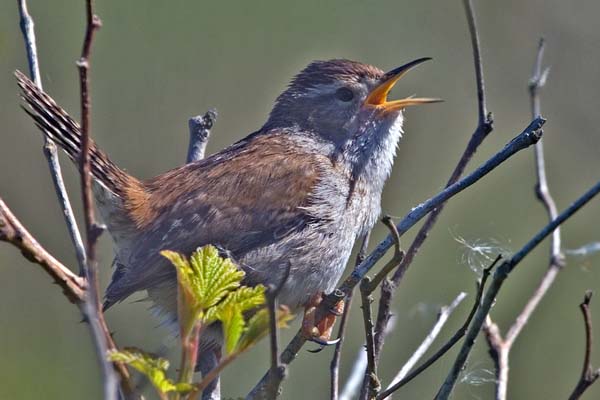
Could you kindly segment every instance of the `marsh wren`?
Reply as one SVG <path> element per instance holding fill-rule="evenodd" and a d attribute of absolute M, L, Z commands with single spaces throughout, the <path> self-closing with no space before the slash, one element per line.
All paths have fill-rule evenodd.
<path fill-rule="evenodd" d="M 246 273 L 245 285 L 272 284 L 280 281 L 288 264 L 290 269 L 278 300 L 292 310 L 311 307 L 318 302 L 321 294 L 333 290 L 344 270 L 356 239 L 369 231 L 378 219 L 383 186 L 391 171 L 397 145 L 402 133 L 403 111 L 408 106 L 437 102 L 437 99 L 411 97 L 388 102 L 387 96 L 392 87 L 407 71 L 429 59 L 421 58 L 386 73 L 370 65 L 342 59 L 312 62 L 292 80 L 288 88 L 278 97 L 267 121 L 262 128 L 227 148 L 205 159 L 176 168 L 148 180 L 137 179 L 114 164 L 100 148 L 92 143 L 91 154 L 94 191 L 98 209 L 115 243 L 116 253 L 112 278 L 105 294 L 106 308 L 139 291 L 147 291 L 154 308 L 169 318 L 176 319 L 176 271 L 159 252 L 168 249 L 188 254 L 200 246 L 212 244 L 226 252 Z M 16 73 L 30 115 L 44 134 L 59 145 L 75 161 L 79 160 L 81 143 L 80 127 L 66 112 L 22 74 Z M 332 325 L 331 321 L 311 332 L 315 337 L 326 336 Z"/>

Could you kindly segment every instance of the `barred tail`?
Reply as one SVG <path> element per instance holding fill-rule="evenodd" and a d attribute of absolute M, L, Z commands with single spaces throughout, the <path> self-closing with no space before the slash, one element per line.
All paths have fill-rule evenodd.
<path fill-rule="evenodd" d="M 21 91 L 21 95 L 28 107 L 23 106 L 24 111 L 31 116 L 44 135 L 49 138 L 63 149 L 74 163 L 78 163 L 81 150 L 81 129 L 78 123 L 49 96 L 45 93 L 26 76 L 19 71 L 15 71 L 15 75 Z M 134 179 L 112 162 L 104 152 L 91 141 L 90 154 L 91 158 L 92 174 L 100 183 L 117 196 L 122 197 L 125 189 Z"/>

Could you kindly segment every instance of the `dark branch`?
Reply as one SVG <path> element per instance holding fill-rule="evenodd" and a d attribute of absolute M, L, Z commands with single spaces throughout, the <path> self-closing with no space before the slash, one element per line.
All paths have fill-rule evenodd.
<path fill-rule="evenodd" d="M 590 310 L 590 303 L 592 295 L 592 291 L 587 291 L 580 306 L 584 321 L 585 329 L 585 336 L 586 342 L 583 366 L 582 372 L 578 382 L 574 390 L 569 397 L 569 400 L 578 400 L 582 395 L 600 376 L 600 369 L 594 370 L 591 364 L 591 357 L 593 346 L 593 341 L 592 320 Z"/>
<path fill-rule="evenodd" d="M 291 263 L 288 262 L 283 276 L 277 286 L 273 286 L 269 287 L 266 294 L 267 300 L 267 305 L 269 313 L 270 343 L 271 365 L 270 373 L 273 378 L 271 380 L 272 384 L 267 387 L 267 399 L 275 399 L 279 390 L 279 384 L 273 384 L 273 382 L 282 382 L 286 375 L 287 371 L 286 366 L 281 364 L 279 360 L 278 332 L 277 323 L 277 298 L 288 278 L 291 270 Z"/>
<path fill-rule="evenodd" d="M 346 297 L 344 309 L 339 326 L 338 335 L 337 334 L 338 341 L 335 346 L 334 352 L 330 366 L 330 400 L 338 400 L 339 394 L 339 371 L 341 356 L 341 351 L 345 336 L 345 331 L 347 324 L 348 316 L 350 312 L 352 302 L 353 292 L 350 292 L 348 296 Z M 369 231 L 363 238 L 356 259 L 355 265 L 359 265 L 364 259 L 366 255 L 370 235 Z"/>
<path fill-rule="evenodd" d="M 483 141 L 493 129 L 492 115 L 487 112 L 482 64 L 479 41 L 479 37 L 471 1 L 465 0 L 464 5 L 471 39 L 473 59 L 476 78 L 478 114 L 478 124 L 470 138 L 469 142 L 450 177 L 446 185 L 448 187 L 456 182 L 463 174 L 468 164 Z M 376 325 L 376 344 L 380 352 L 385 338 L 381 333 L 386 322 L 390 318 L 389 311 L 395 288 L 399 286 L 406 272 L 434 226 L 445 205 L 444 201 L 432 211 L 418 232 L 408 250 L 406 255 L 394 273 L 390 282 L 382 286 Z"/>
<path fill-rule="evenodd" d="M 532 295 L 503 338 L 499 328 L 489 317 L 484 326 L 487 341 L 490 348 L 490 352 L 496 368 L 496 400 L 505 400 L 507 396 L 509 357 L 512 346 L 552 284 L 565 263 L 561 253 L 561 238 L 560 227 L 552 233 L 550 250 L 549 267 Z M 537 180 L 535 187 L 536 196 L 546 210 L 550 221 L 558 215 L 556 206 L 549 190 L 546 175 L 543 145 L 543 140 L 539 140 L 534 147 L 536 176 Z M 531 113 L 534 118 L 541 114 L 541 104 L 539 95 L 541 88 L 546 84 L 549 68 L 542 69 L 545 42 L 542 37 L 539 42 L 534 63 L 532 76 L 529 80 L 529 88 L 531 107 Z"/>
<path fill-rule="evenodd" d="M 71 240 L 74 246 L 79 266 L 81 271 L 86 261 L 86 256 L 84 246 L 66 189 L 62 175 L 61 168 L 57 152 L 56 145 L 49 139 L 45 136 L 43 151 L 48 163 L 49 168 L 56 194 L 58 198 Z M 20 25 L 24 38 L 29 68 L 30 77 L 37 86 L 41 89 L 42 85 L 38 58 L 34 26 L 34 22 L 28 11 L 26 0 L 19 0 Z"/>
<path fill-rule="evenodd" d="M 475 301 L 469 314 L 466 320 L 463 324 L 447 342 L 435 353 L 401 380 L 384 391 L 377 396 L 377 400 L 381 400 L 384 399 L 419 375 L 432 365 L 455 345 L 466 333 L 469 326 L 481 304 L 481 301 L 486 282 L 492 270 L 500 260 L 501 256 L 499 255 L 490 266 L 483 271 L 482 277 L 479 283 Z"/>
<path fill-rule="evenodd" d="M 360 287 L 363 321 L 365 333 L 367 360 L 367 367 L 365 373 L 365 381 L 366 383 L 359 397 L 361 399 L 373 399 L 381 389 L 381 387 L 377 373 L 377 367 L 378 363 L 376 361 L 374 343 L 374 334 L 371 307 L 371 303 L 373 302 L 371 286 L 371 281 L 369 277 L 365 277 L 362 281 Z"/>
<path fill-rule="evenodd" d="M 200 160 L 204 158 L 206 148 L 210 135 L 212 127 L 216 121 L 217 115 L 216 109 L 211 109 L 202 116 L 191 117 L 188 122 L 190 138 L 188 148 L 186 162 L 188 163 Z"/>
<path fill-rule="evenodd" d="M 542 134 L 541 128 L 546 120 L 540 117 L 531 122 L 524 131 L 508 143 L 505 147 L 476 169 L 475 171 L 411 210 L 396 226 L 400 236 L 413 226 L 430 212 L 441 204 L 478 181 L 513 155 L 537 142 Z M 371 269 L 386 253 L 393 244 L 393 238 L 389 236 L 381 242 L 371 254 L 358 266 L 351 273 L 338 288 L 324 298 L 317 310 L 315 323 L 319 323 L 324 317 L 328 309 L 332 308 L 336 303 L 343 299 L 352 291 Z M 281 363 L 288 364 L 292 362 L 306 341 L 304 336 L 300 330 L 283 351 L 281 358 Z M 262 392 L 269 379 L 266 373 L 246 399 L 254 399 L 256 394 Z"/>
<path fill-rule="evenodd" d="M 90 154 L 91 140 L 91 114 L 90 83 L 89 74 L 91 50 L 95 33 L 101 27 L 101 21 L 94 13 L 93 0 L 86 0 L 86 30 L 81 57 L 77 63 L 80 80 L 82 147 L 80 158 L 81 185 L 86 233 L 86 252 L 87 258 L 82 271 L 88 282 L 88 291 L 83 309 L 89 322 L 98 358 L 102 368 L 104 380 L 104 393 L 105 399 L 118 399 L 118 380 L 112 365 L 107 359 L 107 352 L 112 344 L 109 338 L 110 334 L 102 313 L 97 276 L 96 243 L 102 230 L 95 220 L 92 190 L 92 180 Z"/>
<path fill-rule="evenodd" d="M 441 307 L 434 325 L 424 339 L 417 349 L 409 359 L 402 367 L 396 375 L 388 387 L 389 388 L 404 379 L 417 362 L 422 358 L 429 349 L 445 325 L 451 315 L 464 299 L 467 295 L 465 292 L 461 292 L 449 305 Z"/>
<path fill-rule="evenodd" d="M 82 302 L 85 296 L 86 286 L 86 282 L 84 278 L 79 277 L 57 260 L 41 246 L 31 234 L 26 229 L 14 215 L 0 197 L 0 241 L 4 241 L 12 244 L 18 248 L 26 259 L 32 262 L 39 264 L 53 279 L 62 289 L 64 294 L 71 302 L 76 303 Z"/>
<path fill-rule="evenodd" d="M 400 236 L 394 224 L 389 216 L 383 216 L 382 221 L 390 231 L 394 242 L 394 255 L 386 264 L 375 276 L 373 280 L 367 281 L 363 279 L 360 289 L 363 300 L 363 307 L 365 306 L 364 301 L 365 295 L 372 299 L 371 295 L 381 284 L 382 293 L 386 292 L 387 288 L 391 289 L 386 293 L 392 293 L 390 282 L 387 275 L 401 263 L 405 255 L 404 251 L 401 248 Z M 379 362 L 381 349 L 383 345 L 384 337 L 384 333 L 391 316 L 389 302 L 384 310 L 386 316 L 380 320 L 382 316 L 382 309 L 379 308 L 375 327 L 373 329 L 373 363 L 376 367 Z M 365 398 L 370 387 L 372 388 L 374 380 L 373 378 L 374 374 L 366 369 L 359 399 Z M 377 394 L 373 391 L 370 398 Z M 367 339 L 367 349 L 369 345 L 369 341 Z M 377 381 L 377 387 L 379 388 L 379 384 Z"/>
<path fill-rule="evenodd" d="M 468 330 L 464 341 L 460 351 L 445 381 L 436 396 L 436 400 L 444 400 L 448 398 L 454 387 L 458 378 L 460 371 L 462 370 L 479 333 L 490 310 L 495 301 L 496 297 L 504 282 L 509 275 L 520 262 L 550 234 L 559 226 L 572 216 L 600 192 L 600 182 L 598 182 L 542 229 L 516 253 L 508 260 L 502 263 L 495 272 L 489 287 L 486 292 L 481 305 L 478 309 Z"/>

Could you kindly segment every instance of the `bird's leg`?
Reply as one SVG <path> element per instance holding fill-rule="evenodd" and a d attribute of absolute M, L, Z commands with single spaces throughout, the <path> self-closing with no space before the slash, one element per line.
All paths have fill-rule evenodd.
<path fill-rule="evenodd" d="M 342 314 L 344 307 L 344 301 L 342 300 L 335 304 L 331 309 L 327 310 L 327 314 L 317 325 L 315 321 L 317 309 L 322 300 L 322 293 L 317 293 L 311 297 L 309 301 L 306 305 L 302 323 L 302 331 L 307 340 L 313 341 L 321 346 L 318 350 L 310 352 L 316 352 L 321 351 L 324 346 L 336 344 L 340 339 L 329 340 L 331 336 L 336 317 Z"/>

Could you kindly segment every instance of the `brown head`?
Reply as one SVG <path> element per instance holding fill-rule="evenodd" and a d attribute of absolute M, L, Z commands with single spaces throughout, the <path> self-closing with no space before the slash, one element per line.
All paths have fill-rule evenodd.
<path fill-rule="evenodd" d="M 395 120 L 405 107 L 413 105 L 436 102 L 441 100 L 426 98 L 408 98 L 392 101 L 387 101 L 387 95 L 394 85 L 407 71 L 430 59 L 421 58 L 386 73 L 378 68 L 367 64 L 343 59 L 337 59 L 326 61 L 316 61 L 310 64 L 292 80 L 287 90 L 280 95 L 263 130 L 278 128 L 297 128 L 301 131 L 315 133 L 339 145 L 358 133 L 365 124 Z"/>

